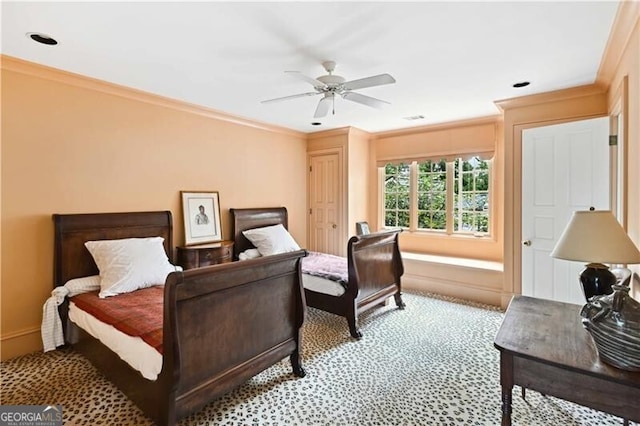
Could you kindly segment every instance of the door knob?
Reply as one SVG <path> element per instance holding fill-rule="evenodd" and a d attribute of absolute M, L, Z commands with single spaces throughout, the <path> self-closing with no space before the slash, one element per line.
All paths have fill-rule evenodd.
<path fill-rule="evenodd" d="M 332 228 L 335 229 L 337 228 L 337 225 L 336 224 L 332 224 Z"/>
<path fill-rule="evenodd" d="M 530 244 L 532 244 L 530 240 L 524 240 L 522 243 L 523 245 L 528 247 L 532 245 Z"/>

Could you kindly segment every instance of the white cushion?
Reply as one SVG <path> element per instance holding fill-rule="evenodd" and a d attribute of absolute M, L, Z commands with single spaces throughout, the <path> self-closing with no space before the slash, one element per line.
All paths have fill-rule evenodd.
<path fill-rule="evenodd" d="M 178 269 L 170 263 L 164 249 L 162 237 L 152 237 L 150 238 L 134 238 L 114 240 L 88 241 L 85 245 L 93 257 L 100 272 L 100 290 L 99 297 L 103 298 L 133 291 L 151 286 L 164 284 L 168 274 Z"/>
<path fill-rule="evenodd" d="M 243 231 L 243 235 L 255 246 L 262 256 L 266 256 L 276 254 L 300 250 L 299 246 L 293 238 L 281 224 L 270 226 Z"/>

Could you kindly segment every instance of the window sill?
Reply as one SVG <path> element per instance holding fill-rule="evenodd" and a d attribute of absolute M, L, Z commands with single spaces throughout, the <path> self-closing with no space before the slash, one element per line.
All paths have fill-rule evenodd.
<path fill-rule="evenodd" d="M 414 236 L 420 238 L 436 238 L 451 239 L 468 240 L 490 242 L 496 242 L 496 238 L 490 234 L 479 236 L 469 233 L 458 233 L 448 234 L 444 231 L 433 231 L 417 230 L 411 231 L 407 228 L 403 228 L 403 234 Z M 386 229 L 398 229 L 396 228 L 383 228 Z"/>
<path fill-rule="evenodd" d="M 461 267 L 474 269 L 487 270 L 499 272 L 503 272 L 504 266 L 502 262 L 480 260 L 476 259 L 465 258 L 434 255 L 411 252 L 402 252 L 401 254 L 403 259 L 407 260 L 448 265 L 457 267 Z"/>

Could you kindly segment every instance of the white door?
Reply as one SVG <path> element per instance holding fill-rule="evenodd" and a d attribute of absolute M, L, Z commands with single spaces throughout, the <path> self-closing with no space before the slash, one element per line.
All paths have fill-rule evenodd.
<path fill-rule="evenodd" d="M 608 140 L 609 118 L 600 118 L 530 129 L 523 131 L 522 148 L 522 295 L 580 304 L 586 303 L 578 277 L 586 262 L 577 262 L 555 259 L 549 255 L 574 211 L 590 209 L 609 210 L 609 151 Z"/>
<path fill-rule="evenodd" d="M 343 255 L 341 248 L 340 238 L 342 226 L 341 219 L 340 175 L 340 157 L 338 153 L 315 155 L 310 156 L 310 166 L 309 193 L 310 205 L 309 250 L 336 255 Z"/>

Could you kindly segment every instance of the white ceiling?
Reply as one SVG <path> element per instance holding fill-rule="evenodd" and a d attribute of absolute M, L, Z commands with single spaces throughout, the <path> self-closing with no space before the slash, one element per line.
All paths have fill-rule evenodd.
<path fill-rule="evenodd" d="M 165 2 L 15 2 L 2 2 L 1 50 L 3 54 L 268 123 L 306 132 L 350 126 L 373 132 L 498 114 L 492 101 L 594 83 L 618 4 L 613 1 L 589 2 L 286 2 L 282 3 L 214 2 L 173 3 Z M 351 80 L 388 72 L 398 81 L 394 84 L 363 89 L 356 91 L 392 103 L 382 111 L 339 98 L 335 104 L 335 115 L 328 115 L 319 127 L 310 125 L 320 95 L 262 105 L 262 100 L 313 91 L 313 86 L 283 73 L 292 69 L 314 78 L 326 74 L 320 63 L 326 59 L 338 62 L 335 73 Z M 24 35 L 29 32 L 45 33 L 58 40 L 58 46 L 42 46 Z M 516 90 L 511 84 L 527 80 L 532 85 Z M 425 115 L 425 120 L 409 121 L 403 117 Z"/>

